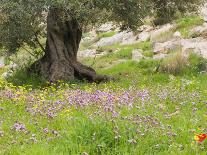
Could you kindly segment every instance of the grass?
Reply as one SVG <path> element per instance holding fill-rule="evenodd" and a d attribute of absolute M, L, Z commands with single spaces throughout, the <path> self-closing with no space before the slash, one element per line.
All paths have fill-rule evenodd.
<path fill-rule="evenodd" d="M 109 31 L 111 32 L 107 32 L 98 34 L 98 38 L 102 38 L 111 37 L 115 35 L 117 33 L 114 31 Z"/>
<path fill-rule="evenodd" d="M 184 38 L 188 38 L 191 30 L 192 30 L 193 27 L 201 25 L 204 23 L 203 19 L 202 19 L 198 16 L 188 16 L 177 20 L 176 22 L 177 26 L 176 31 L 182 32 L 181 33 Z"/>
<path fill-rule="evenodd" d="M 194 76 L 182 75 L 174 76 L 164 73 L 158 73 L 154 70 L 160 62 L 152 60 L 143 60 L 139 62 L 129 61 L 117 65 L 109 69 L 98 69 L 99 73 L 111 75 L 115 77 L 116 81 L 101 84 L 97 85 L 84 83 L 80 84 L 70 83 L 61 83 L 58 85 L 44 85 L 33 88 L 29 85 L 37 85 L 38 78 L 34 76 L 30 81 L 29 77 L 19 76 L 15 76 L 21 81 L 28 80 L 24 84 L 13 80 L 9 81 L 17 84 L 15 85 L 2 79 L 0 81 L 0 116 L 1 124 L 0 154 L 43 154 L 47 155 L 56 154 L 101 154 L 105 155 L 110 154 L 193 154 L 205 154 L 207 145 L 206 140 L 203 144 L 199 144 L 193 140 L 194 132 L 201 133 L 206 133 L 206 97 L 207 93 L 205 90 L 207 84 L 206 80 L 207 74 L 198 74 Z M 198 65 L 198 58 L 193 57 L 191 61 Z M 19 129 L 18 125 L 25 125 Z M 95 93 L 99 99 L 94 98 Z"/>
<path fill-rule="evenodd" d="M 140 62 L 129 61 L 115 66 L 109 69 L 99 70 L 99 73 L 113 75 L 117 80 L 113 82 L 98 85 L 94 84 L 77 84 L 63 83 L 56 87 L 55 85 L 38 88 L 33 88 L 25 85 L 15 86 L 3 80 L 0 83 L 0 93 L 1 97 L 0 101 L 1 113 L 0 118 L 3 122 L 1 123 L 0 130 L 4 132 L 0 140 L 0 154 L 69 154 L 73 155 L 86 153 L 89 154 L 185 154 L 205 154 L 207 143 L 197 144 L 193 139 L 194 135 L 193 131 L 205 133 L 206 129 L 206 121 L 205 97 L 207 92 L 204 90 L 207 85 L 205 74 L 193 76 L 173 76 L 166 74 L 153 72 L 153 68 L 157 66 L 158 62 L 151 60 L 143 60 Z M 98 93 L 99 101 L 94 100 L 95 104 L 86 99 L 92 99 L 95 92 Z M 24 124 L 26 129 L 19 129 L 14 127 L 14 123 Z M 112 105 L 112 111 L 106 109 Z M 78 100 L 73 100 L 73 96 L 78 98 Z M 104 102 L 106 97 L 110 100 Z M 115 97 L 110 99 L 110 94 Z M 122 96 L 128 94 L 128 98 Z M 102 98 L 103 94 L 107 95 Z M 37 79 L 33 76 L 33 80 Z M 100 94 L 97 90 L 101 91 Z M 116 104 L 123 103 L 120 105 Z"/>

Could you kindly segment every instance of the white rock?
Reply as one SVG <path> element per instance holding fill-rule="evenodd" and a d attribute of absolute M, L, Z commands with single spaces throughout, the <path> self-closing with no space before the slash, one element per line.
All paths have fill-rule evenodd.
<path fill-rule="evenodd" d="M 5 65 L 4 61 L 4 57 L 0 57 L 0 68 L 4 67 Z"/>
<path fill-rule="evenodd" d="M 176 31 L 173 35 L 174 38 L 178 38 L 178 39 L 182 38 L 182 36 L 180 32 L 178 31 Z"/>
<path fill-rule="evenodd" d="M 184 55 L 188 55 L 191 52 L 193 52 L 205 58 L 207 58 L 207 41 L 205 39 L 201 38 L 195 38 L 191 39 L 185 39 L 184 41 L 184 38 L 181 42 L 182 48 L 182 52 Z"/>
<path fill-rule="evenodd" d="M 142 50 L 138 49 L 136 49 L 132 51 L 132 60 L 140 61 L 143 57 L 142 52 Z"/>
<path fill-rule="evenodd" d="M 99 41 L 96 43 L 96 46 L 100 47 L 105 46 L 109 46 L 114 44 L 121 43 L 125 40 L 130 39 L 128 38 L 132 37 L 132 32 L 122 31 L 124 32 L 121 32 L 111 37 L 103 38 Z"/>
<path fill-rule="evenodd" d="M 112 30 L 116 28 L 112 22 L 107 22 L 109 23 L 106 23 L 100 26 L 97 30 L 99 32 L 107 32 Z"/>
<path fill-rule="evenodd" d="M 181 43 L 180 40 L 176 39 L 175 39 L 162 43 L 154 43 L 153 50 L 154 53 L 167 53 L 171 50 L 175 50 L 180 48 L 181 47 Z"/>
<path fill-rule="evenodd" d="M 206 21 L 207 23 L 207 2 L 201 9 L 201 14 L 205 22 Z"/>
<path fill-rule="evenodd" d="M 142 42 L 149 40 L 151 35 L 149 32 L 145 31 L 142 32 L 138 35 L 139 41 L 144 41 Z"/>
<path fill-rule="evenodd" d="M 124 35 L 123 36 L 122 44 L 124 45 L 129 44 L 133 44 L 137 42 L 137 37 L 133 32 L 129 32 Z"/>
<path fill-rule="evenodd" d="M 6 79 L 12 76 L 13 75 L 13 71 L 12 70 L 8 70 L 10 71 L 4 72 L 1 76 L 5 79 Z"/>
<path fill-rule="evenodd" d="M 155 30 L 151 33 L 151 39 L 150 37 L 151 42 L 155 42 L 155 41 L 157 38 L 158 37 L 163 34 L 168 32 L 174 28 L 176 26 L 171 24 L 167 24 Z"/>
<path fill-rule="evenodd" d="M 153 59 L 158 60 L 165 58 L 169 55 L 168 54 L 164 54 L 162 53 L 160 54 L 155 55 L 154 54 Z"/>
<path fill-rule="evenodd" d="M 11 70 L 17 69 L 18 65 L 16 63 L 12 62 L 8 65 L 8 68 Z"/>
<path fill-rule="evenodd" d="M 96 55 L 96 50 L 92 49 L 93 50 L 86 49 L 88 50 L 80 51 L 78 53 L 78 57 L 84 58 L 91 57 L 95 57 Z"/>
<path fill-rule="evenodd" d="M 207 23 L 205 23 L 201 26 L 198 26 L 192 29 L 190 33 L 191 34 L 198 34 L 207 33 Z"/>

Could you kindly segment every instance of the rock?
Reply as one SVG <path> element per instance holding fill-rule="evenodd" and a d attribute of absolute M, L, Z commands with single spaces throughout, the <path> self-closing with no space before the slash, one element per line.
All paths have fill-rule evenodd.
<path fill-rule="evenodd" d="M 8 65 L 8 67 L 10 70 L 14 70 L 18 68 L 18 65 L 16 63 L 12 62 Z"/>
<path fill-rule="evenodd" d="M 132 60 L 140 61 L 143 57 L 142 52 L 142 50 L 138 49 L 136 49 L 132 51 Z"/>
<path fill-rule="evenodd" d="M 109 23 L 106 23 L 100 26 L 97 30 L 97 32 L 101 33 L 110 31 L 115 29 L 116 28 L 114 24 L 111 22 L 107 22 Z"/>
<path fill-rule="evenodd" d="M 181 33 L 178 31 L 176 31 L 173 35 L 174 39 L 175 38 L 181 39 L 182 37 Z"/>
<path fill-rule="evenodd" d="M 8 70 L 10 71 L 5 72 L 1 75 L 2 77 L 2 78 L 6 79 L 12 76 L 13 75 L 13 71 L 12 70 Z"/>
<path fill-rule="evenodd" d="M 202 7 L 201 12 L 201 14 L 205 22 L 207 22 L 207 3 Z"/>
<path fill-rule="evenodd" d="M 143 25 L 139 27 L 138 31 L 142 32 L 146 31 L 144 32 L 149 32 L 155 29 L 151 26 L 149 25 Z"/>
<path fill-rule="evenodd" d="M 0 68 L 1 68 L 5 66 L 4 59 L 3 57 L 0 57 Z"/>
<path fill-rule="evenodd" d="M 137 42 L 137 34 L 136 36 L 133 32 L 129 32 L 123 35 L 122 45 L 123 44 L 124 45 L 129 44 L 133 44 Z"/>
<path fill-rule="evenodd" d="M 169 55 L 168 54 L 164 54 L 162 53 L 160 54 L 155 55 L 154 54 L 153 59 L 158 60 L 165 58 Z"/>
<path fill-rule="evenodd" d="M 192 29 L 190 33 L 190 36 L 199 36 L 207 34 L 207 23 L 205 23 L 201 26 L 198 26 Z"/>
<path fill-rule="evenodd" d="M 95 57 L 96 55 L 96 50 L 92 49 L 93 50 L 88 49 L 87 50 L 81 51 L 78 52 L 78 57 L 86 58 L 87 57 Z"/>
<path fill-rule="evenodd" d="M 192 52 L 197 54 L 205 58 L 207 58 L 207 41 L 205 39 L 201 38 L 195 38 L 191 39 L 183 39 L 181 42 L 182 49 L 182 53 L 185 55 L 189 55 Z"/>
<path fill-rule="evenodd" d="M 106 52 L 100 52 L 100 54 L 97 50 L 93 49 L 89 50 L 91 49 L 86 49 L 88 50 L 80 51 L 78 53 L 78 57 L 81 58 L 90 58 L 103 56 L 107 54 L 109 53 L 105 51 Z"/>
<path fill-rule="evenodd" d="M 131 32 L 124 31 L 122 32 L 121 32 L 111 37 L 103 38 L 99 41 L 96 43 L 96 46 L 100 47 L 113 45 L 118 43 L 122 43 L 124 40 L 126 40 L 124 41 L 129 40 L 129 38 L 133 36 L 133 33 Z"/>
<path fill-rule="evenodd" d="M 138 35 L 139 41 L 144 41 L 142 42 L 149 40 L 151 35 L 149 32 L 145 31 L 142 32 Z"/>
<path fill-rule="evenodd" d="M 161 27 L 156 30 L 154 30 L 151 34 L 151 39 L 150 37 L 151 42 L 156 42 L 156 39 L 163 34 L 168 32 L 172 30 L 174 27 L 175 29 L 175 25 L 169 24 L 167 24 Z"/>
<path fill-rule="evenodd" d="M 181 43 L 180 40 L 176 39 L 175 39 L 162 43 L 154 43 L 153 50 L 154 53 L 168 53 L 171 49 L 172 51 L 180 48 L 181 47 Z"/>

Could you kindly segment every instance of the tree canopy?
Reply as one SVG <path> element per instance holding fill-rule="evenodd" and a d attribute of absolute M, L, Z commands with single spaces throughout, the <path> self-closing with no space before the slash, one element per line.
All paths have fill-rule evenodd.
<path fill-rule="evenodd" d="M 50 8 L 56 8 L 62 10 L 61 18 L 74 18 L 78 21 L 80 28 L 86 28 L 87 26 L 94 25 L 92 26 L 98 25 L 107 21 L 113 21 L 118 24 L 126 28 L 130 28 L 135 29 L 137 25 L 141 24 L 142 20 L 149 12 L 151 5 L 148 0 L 132 0 L 128 1 L 122 0 L 77 0 L 79 1 L 73 0 L 2 0 L 0 3 L 0 43 L 5 47 L 10 50 L 10 52 L 14 51 L 20 47 L 25 43 L 32 47 L 38 46 L 37 38 L 45 35 L 44 32 L 46 20 L 46 16 Z"/>

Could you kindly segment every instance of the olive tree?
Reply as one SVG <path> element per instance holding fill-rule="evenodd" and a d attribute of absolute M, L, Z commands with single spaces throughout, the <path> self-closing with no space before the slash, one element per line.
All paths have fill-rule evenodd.
<path fill-rule="evenodd" d="M 142 24 L 142 20 L 147 16 L 152 14 L 155 4 L 154 0 L 0 0 L 0 46 L 8 50 L 9 53 L 17 52 L 19 48 L 26 46 L 32 48 L 34 52 L 40 48 L 43 52 L 45 54 L 30 67 L 30 71 L 38 73 L 51 81 L 63 80 L 84 79 L 91 81 L 95 81 L 99 82 L 107 79 L 107 77 L 98 75 L 96 73 L 93 69 L 84 65 L 77 61 L 77 54 L 83 31 L 89 26 L 95 26 L 108 21 L 112 21 L 118 25 L 123 29 L 135 29 Z M 40 39 L 46 37 L 45 46 L 42 45 Z"/>

